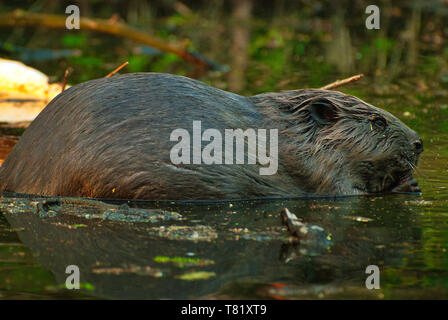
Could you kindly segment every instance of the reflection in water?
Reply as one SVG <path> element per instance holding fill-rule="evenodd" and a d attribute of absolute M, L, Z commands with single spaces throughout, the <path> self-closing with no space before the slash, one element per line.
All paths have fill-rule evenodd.
<path fill-rule="evenodd" d="M 380 270 L 399 269 L 406 266 L 406 261 L 411 258 L 410 246 L 421 240 L 422 234 L 415 224 L 416 215 L 405 205 L 414 198 L 406 196 L 388 196 L 377 198 L 349 198 L 337 200 L 313 200 L 203 203 L 165 204 L 159 206 L 168 211 L 148 209 L 156 203 L 138 204 L 138 208 L 133 204 L 121 206 L 89 201 L 85 204 L 55 201 L 15 200 L 15 206 L 2 205 L 6 218 L 23 243 L 31 249 L 36 261 L 54 274 L 58 283 L 64 284 L 67 276 L 65 272 L 67 265 L 78 265 L 81 273 L 81 283 L 89 283 L 95 289 L 84 291 L 89 295 L 106 298 L 166 298 L 173 299 L 207 297 L 277 298 L 283 296 L 290 298 L 339 297 L 341 292 L 354 298 L 361 296 L 372 297 L 364 285 L 366 277 L 365 268 L 372 264 L 378 265 Z M 279 212 L 285 206 L 309 223 L 319 225 L 331 234 L 331 240 L 311 243 L 294 243 L 282 225 Z M 124 210 L 131 212 L 130 216 L 138 216 L 140 220 L 126 221 L 120 213 Z M 11 199 L 4 198 L 2 204 L 11 203 Z M 180 212 L 181 217 L 171 211 Z"/>

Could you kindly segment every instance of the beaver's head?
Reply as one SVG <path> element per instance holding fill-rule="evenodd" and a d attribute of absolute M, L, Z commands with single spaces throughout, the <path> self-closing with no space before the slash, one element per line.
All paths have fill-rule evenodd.
<path fill-rule="evenodd" d="M 282 103 L 278 104 L 276 114 L 288 122 L 280 135 L 289 142 L 282 153 L 284 161 L 292 161 L 285 167 L 290 168 L 293 160 L 296 164 L 290 173 L 306 185 L 309 192 L 323 194 L 341 194 L 345 195 L 389 192 L 393 191 L 408 192 L 420 192 L 412 173 L 417 166 L 419 156 L 423 151 L 422 139 L 416 133 L 394 116 L 355 97 L 335 91 L 312 89 L 308 90 L 298 90 L 282 99 Z"/>

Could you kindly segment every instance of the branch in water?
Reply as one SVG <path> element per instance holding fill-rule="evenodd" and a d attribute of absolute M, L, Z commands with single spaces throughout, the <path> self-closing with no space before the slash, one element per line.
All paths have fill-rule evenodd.
<path fill-rule="evenodd" d="M 130 39 L 157 49 L 164 52 L 171 53 L 192 64 L 199 68 L 207 70 L 214 70 L 224 68 L 194 53 L 187 50 L 185 42 L 182 44 L 167 43 L 159 39 L 144 32 L 131 27 L 123 23 L 111 20 L 95 19 L 80 17 L 80 28 L 86 30 L 95 31 Z M 66 16 L 62 15 L 31 13 L 19 9 L 9 13 L 0 14 L 0 26 L 40 26 L 52 28 L 66 28 Z"/>

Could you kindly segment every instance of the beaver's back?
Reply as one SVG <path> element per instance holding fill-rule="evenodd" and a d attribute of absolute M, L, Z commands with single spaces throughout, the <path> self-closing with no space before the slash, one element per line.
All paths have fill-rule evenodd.
<path fill-rule="evenodd" d="M 278 174 L 275 178 L 259 176 L 258 165 L 172 165 L 169 151 L 173 145 L 169 135 L 174 129 L 183 128 L 191 132 L 193 119 L 201 121 L 203 130 L 213 128 L 220 130 L 239 128 L 258 128 L 263 125 L 263 119 L 252 102 L 247 98 L 211 87 L 201 82 L 173 75 L 153 73 L 136 73 L 89 81 L 68 89 L 52 100 L 27 129 L 0 169 L 0 189 L 6 191 L 46 195 L 81 196 L 104 198 L 172 199 L 217 198 L 237 198 L 281 194 L 288 185 Z"/>

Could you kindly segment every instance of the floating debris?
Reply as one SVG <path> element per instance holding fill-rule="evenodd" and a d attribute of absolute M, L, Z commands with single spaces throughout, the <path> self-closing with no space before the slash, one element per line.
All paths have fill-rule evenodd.
<path fill-rule="evenodd" d="M 373 219 L 365 217 L 359 216 L 342 216 L 342 218 L 352 220 L 359 222 L 369 222 L 373 221 Z"/>
<path fill-rule="evenodd" d="M 155 223 L 161 221 L 176 219 L 180 219 L 182 217 L 179 213 L 172 211 L 167 211 L 159 209 L 155 209 L 147 210 L 149 209 L 132 208 L 125 204 L 113 207 L 105 211 L 101 216 L 101 218 L 108 220 L 128 222 L 148 222 Z"/>
<path fill-rule="evenodd" d="M 176 212 L 157 209 L 150 209 L 132 208 L 125 204 L 119 206 L 105 203 L 100 201 L 80 198 L 68 198 L 50 198 L 34 200 L 24 200 L 17 198 L 0 198 L 0 208 L 11 214 L 28 213 L 38 214 L 42 218 L 49 218 L 54 217 L 60 213 L 68 214 L 88 219 L 100 219 L 123 222 L 132 223 L 130 222 L 153 223 L 171 220 L 181 220 L 183 216 Z"/>
<path fill-rule="evenodd" d="M 406 203 L 404 204 L 408 205 L 423 206 L 432 206 L 433 204 L 433 202 L 432 201 L 420 200 L 408 200 L 404 202 Z"/>
<path fill-rule="evenodd" d="M 205 280 L 216 276 L 216 273 L 214 272 L 209 272 L 202 271 L 198 272 L 191 272 L 183 274 L 177 277 L 178 279 L 188 281 L 201 280 Z"/>
<path fill-rule="evenodd" d="M 149 234 L 168 239 L 173 240 L 180 240 L 203 241 L 211 241 L 218 238 L 218 234 L 216 230 L 209 226 L 198 225 L 196 226 L 175 226 L 163 227 L 165 226 L 157 227 L 153 227 L 149 229 Z"/>
<path fill-rule="evenodd" d="M 213 260 L 197 258 L 185 257 L 174 257 L 160 256 L 156 256 L 154 259 L 155 262 L 160 263 L 171 263 L 181 268 L 186 267 L 190 267 L 194 266 L 197 267 L 201 267 L 216 264 Z"/>
<path fill-rule="evenodd" d="M 135 274 L 145 276 L 152 276 L 150 277 L 160 278 L 164 276 L 164 273 L 159 269 L 148 266 L 129 265 L 125 267 L 110 267 L 96 268 L 91 270 L 92 273 L 97 274 L 110 274 L 114 275 L 129 274 Z"/>

